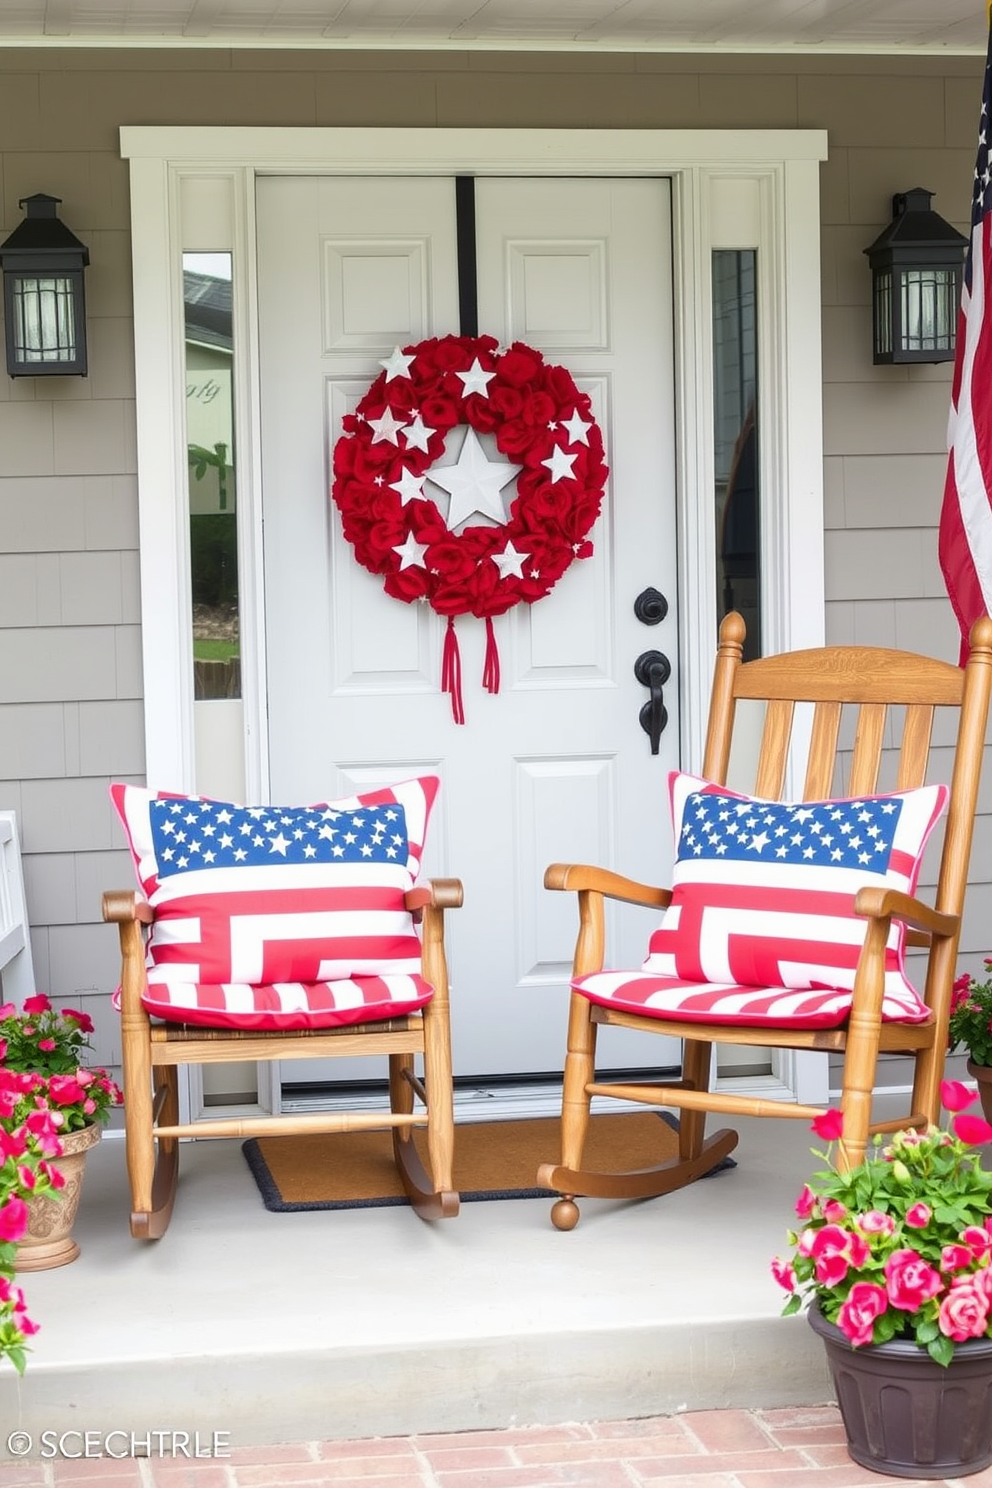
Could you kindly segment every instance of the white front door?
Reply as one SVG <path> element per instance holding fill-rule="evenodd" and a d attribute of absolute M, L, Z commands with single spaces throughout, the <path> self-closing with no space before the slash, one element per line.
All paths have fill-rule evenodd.
<path fill-rule="evenodd" d="M 503 677 L 498 695 L 482 691 L 485 625 L 469 616 L 458 617 L 466 722 L 458 726 L 439 686 L 444 623 L 426 606 L 396 601 L 355 561 L 329 497 L 329 462 L 343 414 L 353 408 L 394 347 L 459 330 L 454 179 L 270 177 L 258 180 L 257 208 L 264 567 L 271 800 L 315 800 L 416 773 L 438 772 L 443 789 L 424 864 L 428 873 L 462 878 L 466 905 L 448 917 L 455 1075 L 559 1072 L 564 1058 L 568 966 L 575 933 L 575 903 L 542 887 L 544 867 L 555 859 L 597 862 L 651 882 L 667 882 L 671 855 L 666 792 L 667 771 L 679 763 L 671 224 L 666 179 L 480 179 L 475 182 L 479 329 L 506 344 L 519 339 L 566 368 L 593 402 L 611 472 L 602 513 L 593 530 L 594 556 L 574 563 L 549 595 L 533 606 L 519 605 L 495 622 Z M 656 756 L 638 720 L 649 691 L 633 674 L 636 657 L 651 648 L 667 654 L 673 671 L 663 693 L 669 721 Z M 623 909 L 608 927 L 614 964 L 639 965 L 652 922 L 643 912 Z M 643 1059 L 643 1041 L 605 1029 L 601 1062 L 624 1067 Z M 634 600 L 649 586 L 667 596 L 669 615 L 654 627 L 635 617 Z M 654 1060 L 677 1063 L 675 1044 Z"/>

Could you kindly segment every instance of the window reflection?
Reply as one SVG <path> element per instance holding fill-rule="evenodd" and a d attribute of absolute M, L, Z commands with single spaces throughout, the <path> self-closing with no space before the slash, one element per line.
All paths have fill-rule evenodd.
<path fill-rule="evenodd" d="M 183 257 L 186 376 L 186 421 L 189 468 L 189 496 L 195 699 L 229 698 L 241 696 L 239 629 L 235 461 L 232 397 L 232 261 L 229 253 L 205 254 L 186 253 Z"/>
<path fill-rule="evenodd" d="M 718 620 L 732 609 L 741 612 L 747 626 L 746 659 L 761 655 L 760 542 L 760 499 L 758 453 L 756 306 L 756 254 L 754 250 L 720 250 L 713 253 L 715 498 L 716 503 Z"/>

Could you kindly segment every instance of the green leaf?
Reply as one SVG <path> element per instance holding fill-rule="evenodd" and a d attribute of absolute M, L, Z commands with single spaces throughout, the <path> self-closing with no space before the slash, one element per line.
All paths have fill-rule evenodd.
<path fill-rule="evenodd" d="M 954 1345 L 951 1339 L 942 1334 L 938 1334 L 937 1338 L 927 1343 L 927 1350 L 931 1358 L 938 1364 L 946 1368 L 952 1360 L 954 1352 Z"/>

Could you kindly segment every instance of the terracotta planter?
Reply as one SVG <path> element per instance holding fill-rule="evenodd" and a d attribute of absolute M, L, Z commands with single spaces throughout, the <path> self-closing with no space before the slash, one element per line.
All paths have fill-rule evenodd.
<path fill-rule="evenodd" d="M 71 1235 L 79 1204 L 87 1153 L 101 1137 L 102 1127 L 95 1123 L 60 1138 L 64 1153 L 53 1162 L 65 1179 L 65 1186 L 55 1195 L 41 1194 L 29 1200 L 29 1220 L 27 1236 L 17 1246 L 14 1269 L 19 1272 L 53 1268 L 72 1262 L 79 1255 L 79 1247 Z"/>
<path fill-rule="evenodd" d="M 809 1323 L 823 1339 L 852 1459 L 875 1472 L 909 1478 L 933 1479 L 954 1478 L 976 1473 L 992 1463 L 992 1339 L 979 1339 L 957 1344 L 951 1364 L 946 1369 L 932 1361 L 926 1351 L 907 1339 L 854 1348 L 839 1329 L 825 1319 L 815 1304 L 808 1313 Z"/>
<path fill-rule="evenodd" d="M 977 1083 L 979 1095 L 985 1119 L 992 1124 L 992 1066 L 974 1064 L 970 1058 L 966 1066 L 969 1074 Z"/>

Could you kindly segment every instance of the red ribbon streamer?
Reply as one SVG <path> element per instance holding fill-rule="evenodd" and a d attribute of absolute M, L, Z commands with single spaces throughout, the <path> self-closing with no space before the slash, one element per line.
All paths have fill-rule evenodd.
<path fill-rule="evenodd" d="M 460 653 L 454 623 L 454 616 L 449 614 L 444 641 L 442 659 L 441 686 L 442 691 L 449 693 L 452 699 L 452 716 L 456 724 L 464 724 L 465 718 L 462 694 Z"/>
<path fill-rule="evenodd" d="M 486 633 L 487 637 L 483 677 L 483 683 L 485 690 L 492 694 L 498 693 L 500 688 L 500 665 L 498 648 L 495 635 L 492 618 L 487 615 L 486 620 Z"/>

